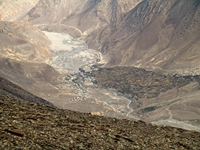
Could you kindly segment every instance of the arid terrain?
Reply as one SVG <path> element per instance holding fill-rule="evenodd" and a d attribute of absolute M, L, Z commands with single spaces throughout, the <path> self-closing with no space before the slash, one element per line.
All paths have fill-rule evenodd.
<path fill-rule="evenodd" d="M 161 125 L 168 125 L 186 129 L 200 131 L 200 93 L 199 89 L 200 61 L 200 53 L 199 49 L 200 45 L 200 2 L 196 0 L 123 0 L 26 0 L 0 0 L 0 77 L 4 78 L 26 90 L 31 93 L 48 101 L 59 108 L 88 113 L 95 115 L 146 121 Z"/>
<path fill-rule="evenodd" d="M 109 118 L 100 116 L 96 116 L 89 113 L 86 114 L 72 111 L 59 109 L 33 103 L 25 102 L 16 98 L 12 98 L 7 96 L 2 96 L 0 93 L 0 149 L 5 149 L 9 150 L 18 149 L 44 150 L 45 149 L 52 150 L 56 149 L 61 150 L 79 150 L 83 149 L 94 150 L 103 150 L 108 149 L 113 150 L 117 149 L 122 150 L 128 149 L 149 150 L 155 150 L 160 149 L 167 150 L 172 149 L 189 150 L 200 150 L 200 132 L 189 131 L 178 128 L 158 126 L 156 125 L 148 124 L 142 121 L 122 120 L 123 119 Z"/>

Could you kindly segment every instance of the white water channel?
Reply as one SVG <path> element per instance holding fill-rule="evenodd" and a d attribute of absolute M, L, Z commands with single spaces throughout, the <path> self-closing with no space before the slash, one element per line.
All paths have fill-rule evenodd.
<path fill-rule="evenodd" d="M 49 32 L 43 31 L 47 36 L 52 43 L 50 46 L 50 51 L 55 55 L 47 62 L 55 68 L 57 68 L 61 73 L 66 71 L 70 74 L 78 73 L 80 68 L 83 66 L 90 66 L 97 63 L 97 60 L 101 60 L 101 58 L 102 58 L 100 53 L 94 50 L 88 48 L 84 41 L 80 40 L 74 38 L 68 34 L 63 33 Z M 113 95 L 113 92 L 108 90 L 104 91 L 97 87 L 96 88 L 92 87 L 85 87 L 80 83 L 76 82 L 75 84 L 76 84 L 74 88 L 75 93 L 78 94 L 83 97 L 91 98 L 95 98 L 101 101 L 106 105 L 113 109 L 117 114 L 135 119 L 137 117 L 135 117 L 129 114 L 134 111 L 132 110 L 134 109 L 130 108 L 131 100 L 129 100 L 124 97 L 118 96 L 117 94 Z M 71 86 L 73 85 L 72 83 Z"/>
<path fill-rule="evenodd" d="M 99 59 L 101 54 L 94 50 L 88 48 L 84 41 L 76 39 L 75 39 L 71 36 L 68 34 L 62 33 L 50 32 L 42 31 L 45 33 L 52 43 L 52 44 L 50 47 L 51 52 L 55 54 L 55 57 L 52 58 L 49 63 L 56 68 L 65 69 L 69 71 L 71 73 L 78 72 L 79 68 L 82 66 L 94 64 Z"/>

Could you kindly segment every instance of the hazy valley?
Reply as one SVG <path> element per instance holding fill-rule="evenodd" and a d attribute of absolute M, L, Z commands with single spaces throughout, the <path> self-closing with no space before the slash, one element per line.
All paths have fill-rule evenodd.
<path fill-rule="evenodd" d="M 177 0 L 173 1 L 167 0 L 127 0 L 123 1 L 119 0 L 53 0 L 17 1 L 12 0 L 6 1 L 0 0 L 1 21 L 0 24 L 0 75 L 39 97 L 42 97 L 60 108 L 84 112 L 90 112 L 93 114 L 121 118 L 138 119 L 162 125 L 168 125 L 200 131 L 200 93 L 199 89 L 200 75 L 199 59 L 200 55 L 200 29 L 199 25 L 200 19 L 200 4 L 198 0 Z"/>

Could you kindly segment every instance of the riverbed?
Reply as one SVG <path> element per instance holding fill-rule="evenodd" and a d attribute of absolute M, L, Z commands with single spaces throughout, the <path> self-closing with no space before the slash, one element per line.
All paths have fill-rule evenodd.
<path fill-rule="evenodd" d="M 49 32 L 44 31 L 44 32 L 52 43 L 49 49 L 54 54 L 52 58 L 47 61 L 49 65 L 53 66 L 57 70 L 63 75 L 67 77 L 68 75 L 68 79 L 62 83 L 60 87 L 56 86 L 63 91 L 68 91 L 73 92 L 76 96 L 70 99 L 65 99 L 61 103 L 63 109 L 69 108 L 68 105 L 70 101 L 76 102 L 77 105 L 79 105 L 80 100 L 94 99 L 98 104 L 99 102 L 108 107 L 117 114 L 113 116 L 124 116 L 124 118 L 128 118 L 136 120 L 141 119 L 137 116 L 133 116 L 132 113 L 135 110 L 131 106 L 132 100 L 117 94 L 117 92 L 113 89 L 104 89 L 93 84 L 91 77 L 84 76 L 84 74 L 80 72 L 79 68 L 90 68 L 93 64 L 97 64 L 102 58 L 101 54 L 95 50 L 91 49 L 90 50 L 84 41 L 78 39 L 74 39 L 71 35 L 63 33 Z M 161 120 L 153 122 L 153 123 L 161 125 L 165 124 L 168 125 L 180 127 L 188 129 L 193 129 L 198 130 L 200 129 L 184 122 L 175 120 L 172 117 L 166 120 Z M 58 100 L 55 100 L 54 104 L 58 103 L 59 98 Z M 106 116 L 108 114 L 102 114 Z"/>
<path fill-rule="evenodd" d="M 100 88 L 94 85 L 89 77 L 85 77 L 79 70 L 80 67 L 89 68 L 94 64 L 98 63 L 102 58 L 101 54 L 95 50 L 89 49 L 85 42 L 81 40 L 73 38 L 71 35 L 63 33 L 49 32 L 43 31 L 52 43 L 50 46 L 50 50 L 54 55 L 50 60 L 49 58 L 48 63 L 56 69 L 62 74 L 67 73 L 68 79 L 66 83 L 62 84 L 62 90 L 65 89 L 69 91 L 73 92 L 84 99 L 86 98 L 88 99 L 92 98 L 97 100 L 97 101 L 102 103 L 112 109 L 116 114 L 115 116 L 122 116 L 130 118 L 137 118 L 129 114 L 134 110 L 130 108 L 131 100 L 128 100 L 123 97 L 119 96 L 116 94 L 113 95 L 113 92 L 114 91 Z M 68 105 L 67 100 L 63 104 L 63 108 Z M 84 78 L 84 80 L 74 80 L 78 78 Z"/>
<path fill-rule="evenodd" d="M 79 72 L 79 68 L 83 66 L 95 64 L 101 57 L 101 53 L 98 52 L 94 50 L 88 48 L 84 41 L 76 39 L 74 39 L 71 35 L 63 33 L 49 32 L 43 31 L 47 36 L 52 43 L 50 46 L 50 51 L 56 56 L 50 59 L 49 64 L 56 68 L 62 69 L 66 69 L 69 73 L 75 73 Z"/>

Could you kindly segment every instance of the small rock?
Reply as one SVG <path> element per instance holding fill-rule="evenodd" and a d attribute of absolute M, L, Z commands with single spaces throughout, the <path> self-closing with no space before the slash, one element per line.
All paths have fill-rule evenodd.
<path fill-rule="evenodd" d="M 22 131 L 15 129 L 13 130 L 4 130 L 12 134 L 22 137 L 24 136 L 24 133 Z"/>

